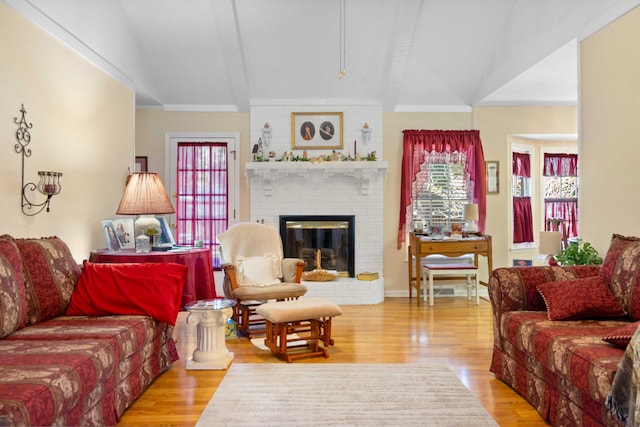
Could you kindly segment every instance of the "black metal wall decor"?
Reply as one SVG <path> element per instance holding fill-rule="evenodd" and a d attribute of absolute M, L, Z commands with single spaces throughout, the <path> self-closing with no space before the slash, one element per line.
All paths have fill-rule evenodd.
<path fill-rule="evenodd" d="M 18 142 L 15 146 L 15 152 L 22 155 L 22 161 L 21 202 L 22 212 L 28 216 L 34 216 L 45 209 L 49 212 L 49 206 L 52 196 L 60 193 L 62 189 L 61 181 L 62 173 L 58 172 L 42 171 L 38 171 L 39 181 L 37 185 L 31 182 L 25 184 L 25 173 L 24 169 L 25 163 L 25 158 L 31 156 L 31 149 L 26 147 L 31 143 L 31 138 L 29 130 L 33 127 L 32 123 L 27 123 L 25 116 L 26 112 L 24 105 L 21 105 L 21 118 L 14 117 L 14 121 L 18 126 L 16 133 L 16 138 Z M 42 194 L 46 196 L 46 200 L 38 204 L 30 201 L 27 196 L 27 193 L 33 193 L 36 189 Z"/>

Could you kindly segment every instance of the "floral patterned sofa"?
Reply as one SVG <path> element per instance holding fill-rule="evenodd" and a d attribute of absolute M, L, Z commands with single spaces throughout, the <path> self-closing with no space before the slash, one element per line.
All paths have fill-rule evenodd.
<path fill-rule="evenodd" d="M 85 263 L 81 268 L 74 260 L 66 244 L 57 237 L 37 239 L 16 239 L 4 234 L 0 239 L 0 425 L 114 425 L 123 413 L 156 377 L 171 366 L 178 357 L 172 333 L 179 307 L 186 267 L 177 265 L 142 264 L 114 265 Z"/>
<path fill-rule="evenodd" d="M 547 422 L 553 425 L 564 426 L 622 426 L 625 414 L 608 408 L 615 406 L 610 395 L 614 378 L 629 342 L 640 323 L 640 286 L 638 273 L 640 268 L 640 239 L 614 234 L 602 266 L 547 266 L 498 268 L 492 272 L 489 282 L 489 294 L 493 310 L 494 350 L 490 369 L 496 376 L 514 389 L 531 403 Z M 625 387 L 635 389 L 639 384 L 635 380 L 626 382 Z M 634 408 L 626 408 L 626 412 L 634 413 Z"/>

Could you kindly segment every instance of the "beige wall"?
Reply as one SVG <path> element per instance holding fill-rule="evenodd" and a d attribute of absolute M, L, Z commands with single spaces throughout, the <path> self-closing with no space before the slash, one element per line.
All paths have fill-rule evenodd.
<path fill-rule="evenodd" d="M 58 235 L 68 243 L 77 262 L 88 258 L 90 249 L 106 246 L 100 223 L 101 219 L 114 217 L 122 192 L 129 167 L 133 168 L 134 137 L 134 93 L 110 77 L 29 22 L 4 3 L 0 3 L 0 104 L 0 233 L 18 237 L 34 237 Z M 21 157 L 15 150 L 17 125 L 13 121 L 14 117 L 20 118 L 21 103 L 27 111 L 26 120 L 32 124 L 30 148 L 33 154 L 25 160 L 25 182 L 37 182 L 37 170 L 50 170 L 63 172 L 63 191 L 52 199 L 50 212 L 31 217 L 23 215 L 20 205 L 21 177 Z M 46 198 L 37 192 L 34 202 L 41 203 Z"/>
<path fill-rule="evenodd" d="M 509 140 L 510 135 L 521 134 L 574 134 L 578 131 L 577 107 L 475 107 L 473 111 L 473 128 L 480 130 L 484 150 L 485 160 L 499 160 L 499 172 L 500 192 L 496 195 L 487 195 L 487 211 L 486 232 L 492 236 L 493 248 L 493 267 L 510 266 L 509 257 L 509 232 L 512 222 L 509 206 L 510 202 L 509 193 L 511 164 Z"/>
<path fill-rule="evenodd" d="M 602 255 L 606 252 L 612 233 L 640 236 L 640 224 L 639 220 L 640 204 L 637 195 L 640 146 L 640 52 L 637 45 L 640 38 L 640 9 L 636 8 L 581 43 L 580 54 L 581 60 L 580 157 L 581 195 L 580 199 L 581 225 L 585 239 L 591 242 Z"/>

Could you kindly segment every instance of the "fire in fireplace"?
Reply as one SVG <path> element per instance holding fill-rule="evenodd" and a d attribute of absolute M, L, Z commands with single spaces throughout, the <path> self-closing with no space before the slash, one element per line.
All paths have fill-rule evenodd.
<path fill-rule="evenodd" d="M 317 268 L 316 259 L 318 248 L 321 252 L 321 268 L 327 270 L 335 270 L 341 277 L 355 277 L 355 215 L 280 215 L 280 229 L 285 257 L 301 258 L 306 261 L 305 272 Z"/>

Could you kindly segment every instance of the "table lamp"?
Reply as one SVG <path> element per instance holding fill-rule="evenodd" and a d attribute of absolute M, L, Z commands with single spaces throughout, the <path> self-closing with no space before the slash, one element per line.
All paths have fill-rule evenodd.
<path fill-rule="evenodd" d="M 134 173 L 129 176 L 125 189 L 116 213 L 120 215 L 137 215 L 141 216 L 135 222 L 135 235 L 138 236 L 142 234 L 152 235 L 161 235 L 161 229 L 160 221 L 154 216 L 160 214 L 170 214 L 175 212 L 164 186 L 157 173 L 142 172 L 140 173 Z"/>
<path fill-rule="evenodd" d="M 539 237 L 539 254 L 546 255 L 545 264 L 552 265 L 558 265 L 554 257 L 556 255 L 562 250 L 561 241 L 562 243 L 562 233 L 557 231 L 541 231 Z"/>
<path fill-rule="evenodd" d="M 478 229 L 475 221 L 479 219 L 478 209 L 478 205 L 474 203 L 464 205 L 464 212 L 463 216 L 466 223 L 466 231 L 469 233 L 477 233 Z"/>

